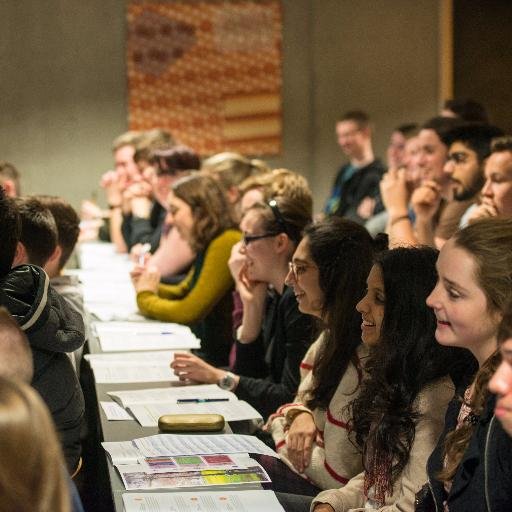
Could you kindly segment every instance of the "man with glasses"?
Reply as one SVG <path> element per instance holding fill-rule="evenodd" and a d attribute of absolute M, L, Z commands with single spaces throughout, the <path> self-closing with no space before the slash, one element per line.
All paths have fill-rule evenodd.
<path fill-rule="evenodd" d="M 376 212 L 376 205 L 379 201 L 379 183 L 385 169 L 381 161 L 375 158 L 372 146 L 370 120 L 366 112 L 354 110 L 346 113 L 336 122 L 336 133 L 338 143 L 345 155 L 349 158 L 349 162 L 340 168 L 336 177 L 331 194 L 323 211 L 327 214 L 333 214 L 345 217 L 357 222 L 362 223 Z"/>

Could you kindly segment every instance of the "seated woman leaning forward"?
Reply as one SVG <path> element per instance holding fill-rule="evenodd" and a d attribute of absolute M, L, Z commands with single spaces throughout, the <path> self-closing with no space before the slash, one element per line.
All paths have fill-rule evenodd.
<path fill-rule="evenodd" d="M 190 325 L 195 334 L 201 341 L 200 355 L 214 364 L 227 365 L 232 336 L 231 329 L 231 310 L 232 306 L 231 293 L 233 282 L 227 265 L 233 245 L 240 240 L 240 232 L 234 228 L 230 208 L 220 186 L 213 178 L 199 173 L 195 173 L 176 182 L 173 186 L 169 197 L 170 209 L 175 227 L 191 246 L 197 255 L 194 264 L 183 281 L 176 285 L 167 285 L 159 284 L 160 274 L 155 267 L 137 268 L 132 272 L 132 278 L 137 295 L 137 303 L 140 310 L 145 316 L 163 321 L 180 323 Z"/>
<path fill-rule="evenodd" d="M 426 487 L 427 494 L 421 497 L 424 511 L 429 500 L 433 509 L 455 512 L 473 510 L 499 511 L 512 510 L 512 440 L 497 419 L 503 419 L 507 402 L 500 396 L 498 403 L 488 388 L 489 380 L 499 363 L 498 342 L 498 329 L 512 298 L 512 219 L 490 219 L 479 221 L 459 231 L 443 247 L 438 262 L 439 281 L 427 301 L 437 317 L 436 340 L 442 345 L 448 347 L 463 347 L 472 353 L 478 362 L 479 370 L 460 386 L 446 413 L 445 429 L 428 462 L 429 483 Z M 491 390 L 501 393 L 495 379 Z M 500 338 L 507 336 L 503 329 Z"/>
<path fill-rule="evenodd" d="M 436 342 L 434 335 L 436 323 L 433 313 L 424 302 L 435 285 L 436 279 L 435 263 L 438 251 L 428 248 L 401 248 L 379 254 L 367 280 L 368 288 L 366 295 L 356 307 L 362 316 L 362 340 L 369 349 L 369 356 L 365 365 L 366 373 L 359 396 L 349 406 L 351 426 L 355 440 L 362 453 L 364 471 L 350 480 L 343 488 L 324 491 L 313 500 L 313 510 L 344 512 L 349 510 L 412 511 L 416 494 L 426 480 L 426 461 L 433 448 L 442 429 L 444 414 L 455 389 L 449 375 L 450 365 L 460 357 L 458 350 L 442 347 Z"/>
<path fill-rule="evenodd" d="M 221 387 L 235 392 L 237 396 L 253 405 L 265 418 L 283 404 L 291 401 L 296 393 L 300 379 L 299 366 L 314 337 L 314 322 L 312 318 L 299 312 L 293 290 L 285 286 L 285 279 L 288 272 L 288 264 L 301 238 L 302 230 L 311 220 L 310 211 L 298 198 L 278 197 L 266 203 L 257 203 L 247 210 L 240 224 L 244 232 L 242 251 L 247 258 L 241 271 L 238 288 L 243 304 L 243 314 L 242 323 L 237 332 L 236 349 L 236 362 L 232 373 L 212 366 L 191 354 L 176 354 L 171 366 L 180 379 L 206 383 L 218 383 Z"/>
<path fill-rule="evenodd" d="M 346 406 L 358 395 L 368 348 L 361 344 L 360 316 L 356 310 L 356 305 L 365 293 L 366 279 L 372 264 L 374 248 L 385 248 L 387 237 L 379 237 L 375 243 L 365 228 L 351 221 L 336 216 L 307 227 L 303 238 L 294 254 L 286 282 L 293 288 L 300 311 L 319 318 L 325 329 L 310 348 L 301 364 L 302 381 L 293 403 L 283 405 L 268 419 L 267 428 L 271 433 L 280 457 L 291 469 L 316 486 L 316 490 L 337 488 L 362 471 L 361 456 L 349 438 Z M 284 475 L 271 475 L 275 489 L 306 493 L 309 489 L 297 484 L 295 490 L 291 486 L 277 485 L 283 476 L 288 482 L 292 477 Z"/>

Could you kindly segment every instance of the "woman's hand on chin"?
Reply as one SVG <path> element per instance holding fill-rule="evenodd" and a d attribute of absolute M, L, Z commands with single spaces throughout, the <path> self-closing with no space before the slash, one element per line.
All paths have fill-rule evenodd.
<path fill-rule="evenodd" d="M 244 304 L 260 304 L 265 303 L 267 287 L 267 283 L 260 281 L 253 281 L 248 276 L 246 263 L 244 264 L 239 272 L 238 281 L 238 289 L 241 298 Z"/>

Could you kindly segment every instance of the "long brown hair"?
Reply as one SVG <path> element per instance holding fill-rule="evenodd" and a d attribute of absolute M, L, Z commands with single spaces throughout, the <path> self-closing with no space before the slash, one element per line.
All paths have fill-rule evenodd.
<path fill-rule="evenodd" d="M 356 305 L 363 296 L 366 285 L 366 279 L 372 265 L 375 243 L 366 229 L 362 226 L 350 220 L 332 216 L 323 221 L 309 225 L 305 230 L 304 235 L 308 243 L 309 253 L 318 270 L 318 282 L 323 295 L 322 315 L 325 325 L 325 339 L 312 371 L 313 378 L 311 388 L 308 392 L 306 405 L 311 409 L 318 407 L 327 408 L 342 378 L 350 363 L 359 371 L 361 366 L 357 355 L 357 349 L 361 342 L 361 316 L 356 310 Z M 387 237 L 381 245 L 386 245 Z"/>
<path fill-rule="evenodd" d="M 488 311 L 503 315 L 512 296 L 512 219 L 486 219 L 477 222 L 461 230 L 454 235 L 453 239 L 456 245 L 471 254 L 477 264 L 476 278 L 479 285 L 486 297 Z M 444 449 L 446 465 L 438 476 L 440 480 L 449 481 L 453 479 L 474 431 L 474 421 L 469 421 L 447 435 Z M 475 377 L 472 396 L 469 405 L 472 417 L 477 418 L 482 414 L 489 395 L 488 384 L 500 361 L 500 355 L 496 352 L 482 364 Z"/>
<path fill-rule="evenodd" d="M 8 512 L 70 512 L 71 507 L 64 460 L 50 415 L 41 399 L 34 390 L 25 384 L 0 378 L 0 510 Z"/>
<path fill-rule="evenodd" d="M 189 205 L 192 210 L 194 223 L 189 243 L 194 250 L 199 252 L 205 249 L 211 241 L 227 229 L 235 228 L 236 224 L 233 219 L 231 210 L 224 193 L 221 187 L 213 177 L 199 172 L 192 174 L 177 181 L 172 188 L 174 195 Z"/>

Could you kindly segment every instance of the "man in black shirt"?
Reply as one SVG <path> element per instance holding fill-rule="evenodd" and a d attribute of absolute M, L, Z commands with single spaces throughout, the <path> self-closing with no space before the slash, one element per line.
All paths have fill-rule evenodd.
<path fill-rule="evenodd" d="M 349 218 L 357 222 L 362 223 L 377 212 L 379 205 L 379 182 L 386 169 L 380 161 L 375 159 L 372 146 L 370 121 L 368 115 L 361 111 L 348 111 L 336 122 L 336 132 L 338 143 L 345 155 L 349 158 L 349 162 L 340 168 L 336 177 L 331 194 L 325 205 L 325 214 L 333 214 Z"/>

